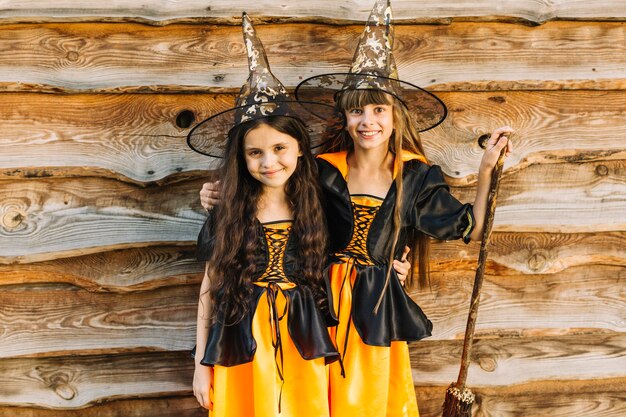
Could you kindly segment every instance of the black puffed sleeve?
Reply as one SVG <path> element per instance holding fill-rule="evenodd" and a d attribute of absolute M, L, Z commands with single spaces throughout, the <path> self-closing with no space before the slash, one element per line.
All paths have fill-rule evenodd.
<path fill-rule="evenodd" d="M 449 187 L 445 181 L 440 166 L 434 165 L 429 168 L 413 206 L 413 226 L 425 234 L 441 240 L 453 240 L 462 238 L 466 244 L 470 241 L 469 237 L 475 225 L 471 204 L 463 204 L 450 194 Z"/>
<path fill-rule="evenodd" d="M 211 257 L 213 250 L 214 242 L 215 238 L 214 231 L 215 229 L 213 211 L 210 211 L 206 220 L 198 236 L 197 241 L 197 247 L 196 251 L 197 259 L 201 261 L 208 261 Z"/>

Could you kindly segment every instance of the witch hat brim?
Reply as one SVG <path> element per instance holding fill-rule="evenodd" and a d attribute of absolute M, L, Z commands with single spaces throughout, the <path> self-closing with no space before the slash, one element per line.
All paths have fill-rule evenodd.
<path fill-rule="evenodd" d="M 335 73 L 316 75 L 304 80 L 296 87 L 295 94 L 296 99 L 303 102 L 307 102 L 313 100 L 330 105 L 335 105 L 338 94 L 350 90 L 380 90 L 397 98 L 409 111 L 417 131 L 421 132 L 429 130 L 441 124 L 447 116 L 447 108 L 441 99 L 435 95 L 409 82 L 373 74 Z M 394 85 L 394 88 L 388 88 L 389 85 Z"/>
<path fill-rule="evenodd" d="M 334 106 L 317 102 L 305 101 L 286 100 L 268 102 L 261 105 L 267 109 L 275 106 L 284 108 L 280 111 L 275 111 L 264 116 L 256 116 L 248 121 L 274 116 L 283 116 L 290 117 L 300 120 L 306 128 L 311 140 L 311 149 L 314 153 L 320 147 L 335 137 L 337 132 L 342 130 L 345 124 L 343 115 L 336 110 Z M 187 145 L 195 151 L 204 155 L 216 158 L 223 158 L 230 136 L 230 132 L 233 128 L 241 123 L 236 121 L 236 114 L 251 110 L 252 104 L 229 109 L 214 115 L 195 126 L 189 133 L 187 137 Z"/>

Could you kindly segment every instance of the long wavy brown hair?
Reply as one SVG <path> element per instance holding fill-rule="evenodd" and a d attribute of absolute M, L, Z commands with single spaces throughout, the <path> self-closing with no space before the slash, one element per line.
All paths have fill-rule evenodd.
<path fill-rule="evenodd" d="M 220 203 L 214 209 L 214 245 L 209 265 L 209 275 L 211 279 L 210 294 L 214 306 L 219 293 L 219 308 L 224 309 L 227 323 L 237 323 L 247 313 L 256 269 L 255 261 L 260 237 L 258 231 L 257 209 L 263 186 L 250 175 L 245 162 L 244 149 L 245 136 L 250 131 L 264 124 L 292 137 L 297 140 L 301 153 L 295 170 L 284 186 L 293 216 L 290 240 L 294 238 L 298 251 L 295 277 L 290 277 L 296 284 L 310 287 L 321 308 L 326 308 L 323 287 L 323 270 L 327 256 L 327 231 L 324 213 L 320 201 L 321 194 L 317 174 L 317 166 L 310 150 L 310 138 L 304 125 L 298 119 L 282 116 L 272 116 L 237 125 L 230 133 L 224 159 L 220 169 L 221 187 Z"/>
<path fill-rule="evenodd" d="M 356 108 L 361 108 L 369 104 L 384 104 L 393 106 L 394 131 L 389 144 L 390 152 L 394 153 L 394 170 L 397 174 L 394 180 L 397 192 L 393 216 L 393 237 L 385 286 L 389 279 L 402 222 L 401 216 L 402 210 L 403 184 L 402 180 L 403 174 L 403 168 L 402 155 L 404 150 L 426 157 L 420 137 L 411 120 L 411 116 L 407 108 L 394 96 L 379 90 L 367 89 L 369 90 L 346 90 L 337 97 L 336 107 L 343 112 Z M 429 237 L 417 231 L 411 231 L 408 236 L 408 241 L 407 245 L 411 248 L 410 257 L 412 268 L 407 277 L 406 285 L 409 289 L 414 285 L 413 270 L 416 264 L 418 269 L 418 283 L 420 287 L 426 286 L 429 281 L 429 260 L 430 252 Z M 325 151 L 353 150 L 353 142 L 348 132 L 344 130 L 337 137 L 328 147 Z M 382 299 L 382 294 L 377 306 L 378 307 Z"/>

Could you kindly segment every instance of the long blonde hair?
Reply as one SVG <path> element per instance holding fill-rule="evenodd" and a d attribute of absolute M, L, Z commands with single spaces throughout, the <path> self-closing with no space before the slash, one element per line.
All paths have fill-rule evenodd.
<path fill-rule="evenodd" d="M 369 89 L 367 90 L 347 90 L 339 94 L 336 101 L 336 107 L 343 112 L 356 108 L 361 108 L 369 104 L 384 104 L 393 106 L 393 116 L 394 130 L 389 145 L 389 149 L 394 155 L 394 167 L 396 191 L 396 198 L 393 216 L 393 236 L 386 279 L 384 289 L 388 285 L 399 235 L 402 224 L 403 170 L 403 152 L 406 151 L 420 155 L 426 159 L 420 137 L 412 122 L 410 113 L 404 104 L 396 97 L 380 90 Z M 410 261 L 413 269 L 417 255 L 418 273 L 418 283 L 420 287 L 426 286 L 429 281 L 429 238 L 418 231 L 412 231 L 408 238 L 408 245 L 411 249 Z M 348 132 L 343 130 L 329 146 L 327 150 L 333 152 L 353 149 L 353 142 Z M 413 270 L 408 273 L 406 285 L 409 289 L 413 284 Z M 377 311 L 384 294 L 384 290 L 374 310 Z"/>

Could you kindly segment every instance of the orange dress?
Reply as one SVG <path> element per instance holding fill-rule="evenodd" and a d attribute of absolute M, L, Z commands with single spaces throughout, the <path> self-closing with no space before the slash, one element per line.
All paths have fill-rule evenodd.
<path fill-rule="evenodd" d="M 309 292 L 289 279 L 285 265 L 286 252 L 294 251 L 288 245 L 291 222 L 275 222 L 262 225 L 265 248 L 259 259 L 264 269 L 261 275 L 253 280 L 254 290 L 250 317 L 235 326 L 220 323 L 210 326 L 207 344 L 207 351 L 201 363 L 214 367 L 213 389 L 210 395 L 214 409 L 208 413 L 210 417 L 329 417 L 327 363 L 338 357 L 328 335 L 324 320 L 316 309 Z M 237 358 L 231 351 L 247 351 Z M 312 340 L 310 335 L 316 335 L 317 340 Z"/>
<path fill-rule="evenodd" d="M 352 292 L 357 276 L 357 267 L 366 267 L 375 265 L 367 253 L 366 239 L 371 223 L 383 200 L 372 196 L 360 195 L 352 195 L 351 200 L 353 205 L 355 220 L 354 234 L 347 248 L 336 256 L 343 261 L 331 264 L 329 272 L 333 302 L 340 325 L 331 329 L 331 335 L 340 353 L 341 361 L 330 365 L 331 391 L 331 415 L 345 417 L 351 416 L 392 417 L 419 417 L 411 370 L 407 341 L 392 341 L 390 347 L 382 346 L 371 346 L 364 343 L 352 323 Z"/>

